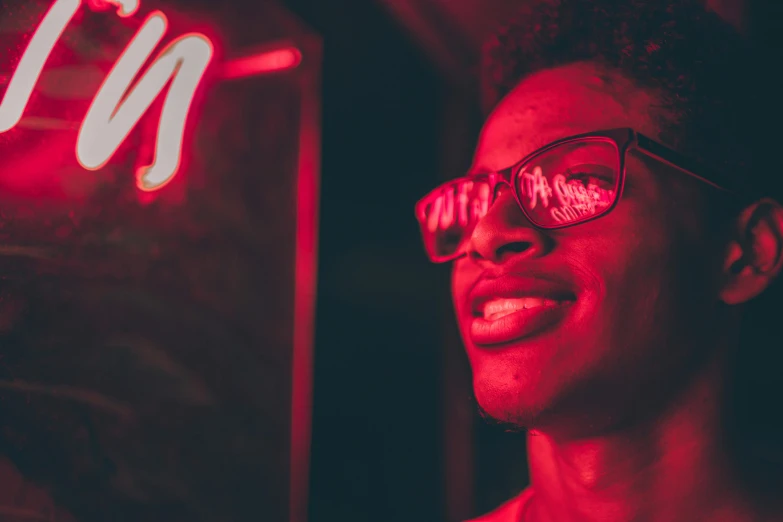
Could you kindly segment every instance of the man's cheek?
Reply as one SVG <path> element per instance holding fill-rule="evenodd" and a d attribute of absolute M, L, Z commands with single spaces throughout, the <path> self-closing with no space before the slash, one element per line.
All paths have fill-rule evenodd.
<path fill-rule="evenodd" d="M 467 299 L 471 284 L 477 279 L 478 275 L 476 272 L 468 267 L 462 268 L 456 265 L 452 272 L 451 289 L 452 299 L 455 306 L 460 313 L 467 303 Z"/>

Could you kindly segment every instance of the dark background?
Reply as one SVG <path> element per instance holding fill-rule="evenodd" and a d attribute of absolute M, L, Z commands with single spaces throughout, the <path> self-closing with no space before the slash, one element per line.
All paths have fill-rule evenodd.
<path fill-rule="evenodd" d="M 412 205 L 442 177 L 445 126 L 454 95 L 449 83 L 391 15 L 376 2 L 339 0 L 334 2 L 292 0 L 289 4 L 324 40 L 322 178 L 319 250 L 319 281 L 317 306 L 310 518 L 313 522 L 337 520 L 424 521 L 445 519 L 444 462 L 444 412 L 443 403 L 444 325 L 448 312 L 446 268 L 430 266 L 422 253 Z M 466 168 L 471 149 L 467 148 L 456 155 L 459 168 Z M 470 404 L 469 388 L 464 388 L 464 404 Z M 471 99 L 465 109 L 475 110 Z"/>
<path fill-rule="evenodd" d="M 419 251 L 419 239 L 412 204 L 439 179 L 441 119 L 445 87 L 431 64 L 375 2 L 290 2 L 324 39 L 322 170 L 319 285 L 317 307 L 310 521 L 340 520 L 440 520 L 443 516 L 442 465 L 440 316 L 442 271 L 430 268 Z"/>

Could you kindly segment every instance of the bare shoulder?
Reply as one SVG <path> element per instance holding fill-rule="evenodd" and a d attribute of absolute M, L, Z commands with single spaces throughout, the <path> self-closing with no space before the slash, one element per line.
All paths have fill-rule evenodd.
<path fill-rule="evenodd" d="M 466 522 L 520 522 L 524 511 L 532 495 L 532 489 L 528 488 L 518 495 L 491 512 L 487 514 Z"/>

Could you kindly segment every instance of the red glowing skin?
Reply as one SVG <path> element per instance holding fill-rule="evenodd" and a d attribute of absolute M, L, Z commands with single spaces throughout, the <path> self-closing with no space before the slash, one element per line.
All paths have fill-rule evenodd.
<path fill-rule="evenodd" d="M 493 418 L 529 429 L 528 446 L 533 495 L 523 520 L 626 522 L 632 520 L 682 522 L 695 520 L 746 521 L 754 514 L 728 468 L 720 443 L 719 397 L 724 386 L 723 371 L 728 341 L 739 322 L 737 305 L 759 294 L 779 272 L 781 213 L 772 211 L 755 237 L 755 252 L 736 237 L 711 242 L 706 239 L 704 212 L 705 192 L 692 180 L 633 153 L 628 156 L 628 175 L 623 198 L 608 216 L 571 228 L 542 232 L 531 228 L 508 190 L 503 190 L 473 232 L 466 256 L 455 262 L 451 284 L 456 313 L 473 372 L 473 385 L 479 405 Z M 575 64 L 532 74 L 498 105 L 485 124 L 475 156 L 473 172 L 500 171 L 539 147 L 560 138 L 601 129 L 632 127 L 644 134 L 661 138 L 650 108 L 659 105 L 655 97 L 616 75 L 588 64 Z M 572 293 L 572 300 L 565 311 L 531 325 L 506 315 L 492 343 L 485 323 L 476 335 L 477 310 L 473 290 L 501 276 L 498 293 L 529 296 L 530 277 L 537 281 L 537 293 Z M 519 522 L 519 502 L 480 520 Z M 750 266 L 731 276 L 728 267 L 745 261 Z M 747 230 L 748 214 L 743 214 L 737 230 Z"/>

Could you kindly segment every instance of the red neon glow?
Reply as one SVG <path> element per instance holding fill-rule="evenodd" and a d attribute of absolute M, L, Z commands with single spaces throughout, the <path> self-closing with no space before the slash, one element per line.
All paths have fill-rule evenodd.
<path fill-rule="evenodd" d="M 154 12 L 149 16 L 116 63 L 96 95 L 80 129 L 76 150 L 78 162 L 87 170 L 98 170 L 108 162 L 166 85 L 171 80 L 161 114 L 153 163 L 137 171 L 137 187 L 148 192 L 161 188 L 173 178 L 180 166 L 185 125 L 193 98 L 213 55 L 213 46 L 207 37 L 197 34 L 183 35 L 167 46 L 128 93 L 129 86 L 166 32 L 167 21 L 162 12 Z"/>
<path fill-rule="evenodd" d="M 168 21 L 162 12 L 156 11 L 147 18 L 105 79 L 94 99 L 80 127 L 76 147 L 76 157 L 81 166 L 88 170 L 98 170 L 107 164 L 162 91 L 169 85 L 160 116 L 152 164 L 139 169 L 136 174 L 138 188 L 145 191 L 159 190 L 175 176 L 181 164 L 185 127 L 194 97 L 214 54 L 212 42 L 204 35 L 192 33 L 180 36 L 161 51 L 143 75 L 141 70 L 166 33 Z M 43 18 L 10 79 L 0 106 L 0 133 L 7 132 L 19 124 L 44 67 L 56 44 L 82 4 L 82 0 L 56 0 Z M 302 62 L 302 53 L 295 47 L 286 47 L 230 61 L 223 66 L 223 76 L 228 79 L 275 72 L 297 67 Z M 114 5 L 120 17 L 132 16 L 139 9 L 139 0 L 84 0 L 90 7 L 101 10 Z"/>
<path fill-rule="evenodd" d="M 227 62 L 223 68 L 223 76 L 228 79 L 245 77 L 253 75 L 275 72 L 295 68 L 301 63 L 302 55 L 300 51 L 295 47 L 288 47 L 284 48 L 265 52 L 251 56 L 240 58 Z"/>
<path fill-rule="evenodd" d="M 27 47 L 10 81 L 5 94 L 0 105 L 0 133 L 6 132 L 13 128 L 19 123 L 44 66 L 51 53 L 54 46 L 80 6 L 80 0 L 57 0 L 46 14 Z"/>
<path fill-rule="evenodd" d="M 313 354 L 312 347 L 315 318 L 315 296 L 317 288 L 318 213 L 320 141 L 319 105 L 314 94 L 303 98 L 300 119 L 301 132 L 299 147 L 297 190 L 294 325 L 292 372 L 290 460 L 291 467 L 290 486 L 290 522 L 307 522 L 308 476 L 307 472 L 310 458 L 313 367 Z"/>
<path fill-rule="evenodd" d="M 156 11 L 149 16 L 116 63 L 96 95 L 81 126 L 76 147 L 77 160 L 87 170 L 98 170 L 107 163 L 156 98 L 170 82 L 160 118 L 153 163 L 137 171 L 137 185 L 141 190 L 150 191 L 161 188 L 173 178 L 180 166 L 185 126 L 194 95 L 213 56 L 213 45 L 206 36 L 199 34 L 182 35 L 166 47 L 132 87 L 132 82 L 163 37 L 167 28 L 167 20 L 163 13 Z M 12 76 L 0 106 L 0 133 L 6 132 L 18 125 L 45 64 L 54 47 L 81 4 L 81 0 L 56 0 L 39 25 Z M 88 0 L 98 7 L 116 5 L 120 16 L 131 16 L 138 8 L 138 0 Z"/>
<path fill-rule="evenodd" d="M 113 5 L 117 7 L 117 14 L 121 17 L 129 17 L 136 13 L 139 7 L 139 0 L 87 0 L 88 5 L 94 9 L 101 9 Z"/>

